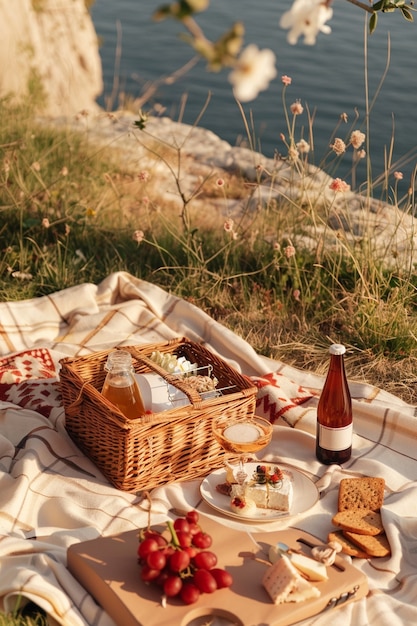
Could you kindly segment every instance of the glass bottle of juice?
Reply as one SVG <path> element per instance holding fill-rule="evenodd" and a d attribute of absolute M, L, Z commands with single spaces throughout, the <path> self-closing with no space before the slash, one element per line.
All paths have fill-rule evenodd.
<path fill-rule="evenodd" d="M 345 371 L 344 360 L 345 346 L 338 344 L 334 344 L 329 348 L 330 358 L 329 368 L 318 404 L 317 411 L 316 454 L 318 460 L 327 465 L 334 464 L 341 464 L 349 460 L 351 455 L 353 426 L 351 397 Z"/>
<path fill-rule="evenodd" d="M 128 418 L 132 419 L 137 418 L 145 414 L 145 409 L 139 388 L 135 380 L 130 353 L 123 350 L 116 350 L 109 353 L 105 367 L 107 374 L 103 385 L 102 392 L 103 396 L 110 402 L 119 408 L 120 411 Z"/>

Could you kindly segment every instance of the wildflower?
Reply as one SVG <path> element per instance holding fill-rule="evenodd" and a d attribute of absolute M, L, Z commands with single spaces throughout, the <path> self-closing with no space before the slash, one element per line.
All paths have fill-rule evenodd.
<path fill-rule="evenodd" d="M 329 145 L 336 154 L 338 156 L 342 155 L 346 150 L 346 146 L 345 142 L 341 139 L 340 138 L 336 138 L 333 144 Z"/>
<path fill-rule="evenodd" d="M 86 263 L 87 261 L 87 260 L 83 252 L 79 249 L 78 248 L 75 252 L 76 258 L 74 259 L 74 263 L 77 263 L 75 264 L 82 262 Z"/>
<path fill-rule="evenodd" d="M 296 301 L 300 301 L 300 299 L 301 293 L 299 289 L 294 289 L 293 292 L 293 296 Z"/>
<path fill-rule="evenodd" d="M 281 247 L 279 243 L 280 242 L 274 242 L 273 245 L 273 250 L 276 251 L 280 251 Z"/>
<path fill-rule="evenodd" d="M 295 161 L 298 159 L 299 155 L 297 148 L 293 145 L 289 147 L 288 152 L 288 156 L 291 161 Z"/>
<path fill-rule="evenodd" d="M 366 135 L 362 132 L 358 130 L 356 130 L 351 133 L 350 140 L 350 142 L 354 149 L 359 149 L 365 141 Z"/>
<path fill-rule="evenodd" d="M 50 222 L 48 218 L 46 217 L 45 216 L 42 220 L 42 227 L 48 229 L 50 226 Z"/>
<path fill-rule="evenodd" d="M 92 208 L 88 208 L 87 207 L 86 212 L 87 217 L 95 217 L 96 215 L 96 210 Z"/>
<path fill-rule="evenodd" d="M 33 170 L 39 172 L 41 168 L 40 163 L 36 161 L 37 162 L 32 163 L 32 166 L 31 166 Z"/>
<path fill-rule="evenodd" d="M 135 241 L 139 244 L 140 243 L 144 240 L 145 236 L 144 232 L 141 230 L 135 230 L 132 237 L 134 241 Z"/>
<path fill-rule="evenodd" d="M 330 189 L 336 192 L 346 192 L 350 190 L 350 185 L 344 181 L 339 178 L 335 178 L 331 183 L 329 186 Z"/>
<path fill-rule="evenodd" d="M 296 251 L 294 246 L 290 244 L 291 245 L 286 246 L 284 250 L 284 253 L 285 255 L 288 259 L 294 256 L 296 252 Z"/>
<path fill-rule="evenodd" d="M 346 123 L 348 122 L 348 114 L 346 112 L 342 112 L 340 116 L 341 120 Z"/>
<path fill-rule="evenodd" d="M 358 150 L 356 154 L 358 159 L 364 159 L 366 156 L 366 151 L 362 149 L 363 150 Z"/>
<path fill-rule="evenodd" d="M 223 187 L 225 183 L 224 179 L 222 178 L 218 178 L 216 181 L 216 185 L 219 187 Z"/>
<path fill-rule="evenodd" d="M 25 272 L 17 271 L 15 271 L 11 274 L 13 278 L 16 278 L 22 280 L 31 280 L 33 279 L 33 275 L 29 273 Z"/>
<path fill-rule="evenodd" d="M 276 75 L 275 62 L 276 58 L 274 53 L 269 49 L 259 50 L 256 45 L 252 44 L 245 48 L 239 57 L 235 68 L 229 76 L 229 80 L 234 88 L 235 97 L 240 101 L 244 102 L 252 100 L 257 97 L 259 92 L 268 88 L 270 82 Z"/>
<path fill-rule="evenodd" d="M 297 100 L 297 101 L 292 104 L 291 103 L 290 109 L 293 115 L 300 115 L 302 114 L 304 109 L 299 100 Z"/>
<path fill-rule="evenodd" d="M 403 178 L 403 173 L 399 171 L 395 171 L 394 174 L 394 178 L 397 180 L 402 180 Z"/>
<path fill-rule="evenodd" d="M 227 232 L 233 232 L 233 230 L 234 222 L 232 218 L 228 218 L 224 223 L 224 230 Z"/>
<path fill-rule="evenodd" d="M 138 177 L 140 181 L 146 182 L 148 181 L 150 176 L 148 171 L 144 170 L 143 170 L 139 173 Z"/>
<path fill-rule="evenodd" d="M 325 24 L 333 16 L 333 10 L 322 0 L 295 0 L 291 9 L 283 14 L 280 21 L 280 26 L 284 29 L 290 30 L 287 36 L 288 42 L 292 45 L 296 44 L 300 36 L 304 34 L 304 43 L 308 45 L 315 45 L 317 35 L 321 32 L 327 34 L 331 33 L 331 28 Z"/>
<path fill-rule="evenodd" d="M 284 86 L 288 86 L 291 85 L 292 81 L 292 78 L 286 75 L 283 75 L 281 78 L 281 82 L 282 82 Z"/>
<path fill-rule="evenodd" d="M 60 173 L 63 177 L 66 177 L 68 174 L 68 168 L 65 166 L 63 166 Z"/>
<path fill-rule="evenodd" d="M 308 154 L 308 153 L 310 150 L 310 146 L 308 142 L 306 140 L 302 139 L 296 144 L 298 151 L 302 154 Z"/>

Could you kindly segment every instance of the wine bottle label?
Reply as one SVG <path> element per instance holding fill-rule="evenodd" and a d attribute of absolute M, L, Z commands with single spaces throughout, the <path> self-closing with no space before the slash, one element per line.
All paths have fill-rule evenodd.
<path fill-rule="evenodd" d="M 345 427 L 335 428 L 331 428 L 318 424 L 318 439 L 320 447 L 330 451 L 339 451 L 344 450 L 350 447 L 352 443 L 353 425 L 352 423 Z"/>

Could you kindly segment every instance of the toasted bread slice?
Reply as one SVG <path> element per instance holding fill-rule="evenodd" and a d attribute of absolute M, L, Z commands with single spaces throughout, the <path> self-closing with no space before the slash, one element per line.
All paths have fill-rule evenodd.
<path fill-rule="evenodd" d="M 364 550 L 360 549 L 357 545 L 352 542 L 344 535 L 342 530 L 335 530 L 337 531 L 330 532 L 328 536 L 328 542 L 338 542 L 342 547 L 342 552 L 350 556 L 358 558 L 368 558 L 368 554 Z"/>
<path fill-rule="evenodd" d="M 377 477 L 361 477 L 357 478 L 345 478 L 340 481 L 338 500 L 338 511 L 344 511 L 354 509 L 365 509 L 373 511 L 379 511 L 383 503 L 384 497 L 385 479 Z"/>
<path fill-rule="evenodd" d="M 332 519 L 333 524 L 344 530 L 347 530 L 358 534 L 375 536 L 383 533 L 384 529 L 380 513 L 376 511 L 365 509 L 352 509 L 338 512 Z"/>
<path fill-rule="evenodd" d="M 367 553 L 369 557 L 385 557 L 390 555 L 391 551 L 389 543 L 385 533 L 375 536 L 370 536 L 362 535 L 348 531 L 342 531 L 346 538 L 348 539 L 356 545 L 362 550 Z"/>

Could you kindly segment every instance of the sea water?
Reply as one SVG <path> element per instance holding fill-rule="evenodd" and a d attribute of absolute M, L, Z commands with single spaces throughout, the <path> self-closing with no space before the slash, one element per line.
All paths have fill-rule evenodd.
<path fill-rule="evenodd" d="M 247 124 L 255 148 L 268 156 L 287 152 L 280 136 L 288 134 L 283 112 L 281 75 L 291 76 L 292 84 L 287 88 L 286 99 L 288 105 L 299 99 L 305 108 L 297 123 L 296 137 L 310 140 L 307 110 L 313 120 L 314 162 L 319 166 L 334 138 L 333 134 L 343 113 L 348 115 L 348 123 L 341 123 L 335 135 L 345 139 L 353 126 L 367 132 L 366 90 L 368 91 L 370 154 L 374 179 L 383 172 L 391 152 L 395 170 L 404 172 L 403 186 L 407 189 L 417 160 L 417 118 L 415 112 L 417 101 L 417 22 L 407 23 L 398 12 L 379 16 L 377 29 L 371 36 L 367 35 L 367 49 L 365 61 L 364 45 L 367 17 L 364 11 L 343 0 L 335 0 L 330 35 L 318 35 L 316 46 L 307 46 L 300 41 L 295 47 L 286 42 L 286 32 L 279 27 L 279 18 L 292 4 L 292 0 L 211 0 L 209 10 L 196 16 L 209 38 L 216 39 L 235 21 L 243 20 L 246 28 L 245 43 L 254 42 L 261 48 L 270 48 L 276 53 L 278 76 L 267 91 L 261 93 L 255 101 L 245 104 L 243 116 L 233 97 L 226 70 L 219 73 L 206 72 L 204 61 L 199 61 L 190 71 L 182 73 L 181 69 L 193 56 L 192 49 L 178 37 L 184 30 L 180 23 L 172 20 L 156 23 L 151 19 L 154 10 L 165 3 L 161 0 L 96 0 L 92 10 L 92 16 L 101 44 L 100 51 L 103 65 L 104 91 L 99 101 L 104 108 L 113 109 L 118 106 L 118 95 L 122 92 L 135 99 L 148 94 L 144 108 L 155 106 L 174 119 L 194 123 L 210 99 L 198 124 L 210 129 L 233 145 L 248 141 Z M 337 176 L 348 177 L 351 166 L 351 151 L 337 169 Z M 361 176 L 366 177 L 364 163 Z"/>

